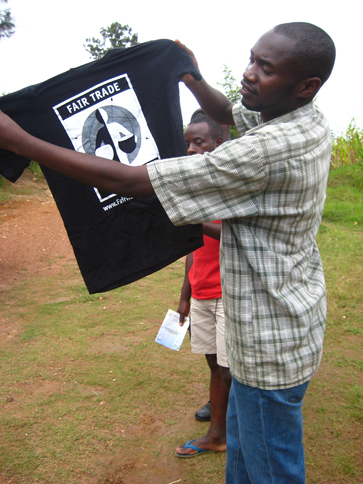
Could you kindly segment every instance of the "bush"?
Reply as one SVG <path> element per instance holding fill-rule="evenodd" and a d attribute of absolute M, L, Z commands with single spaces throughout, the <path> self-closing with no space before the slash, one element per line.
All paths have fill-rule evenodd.
<path fill-rule="evenodd" d="M 338 136 L 333 136 L 333 145 L 331 161 L 332 168 L 338 168 L 347 165 L 352 165 L 358 163 L 363 162 L 363 130 L 356 127 L 354 119 L 353 118 L 347 129 L 346 133 Z"/>

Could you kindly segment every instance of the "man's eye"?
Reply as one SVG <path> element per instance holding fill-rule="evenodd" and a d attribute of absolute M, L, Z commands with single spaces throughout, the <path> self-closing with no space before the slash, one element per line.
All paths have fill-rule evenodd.
<path fill-rule="evenodd" d="M 271 72 L 267 67 L 263 66 L 262 65 L 262 69 L 265 74 L 272 74 L 272 70 Z"/>

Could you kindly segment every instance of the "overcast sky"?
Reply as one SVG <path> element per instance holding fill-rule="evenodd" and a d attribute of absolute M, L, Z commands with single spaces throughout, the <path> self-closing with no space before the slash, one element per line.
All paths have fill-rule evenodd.
<path fill-rule="evenodd" d="M 344 132 L 353 117 L 358 127 L 363 127 L 363 89 L 360 81 L 363 76 L 363 63 L 359 55 L 362 42 L 361 19 L 357 1 L 317 0 L 313 2 L 294 2 L 290 0 L 235 2 L 226 3 L 209 0 L 186 0 L 182 3 L 169 0 L 139 0 L 135 3 L 118 0 L 104 0 L 96 3 L 83 0 L 64 0 L 57 2 L 46 0 L 7 0 L 16 23 L 16 33 L 9 39 L 0 41 L 0 92 L 14 92 L 24 87 L 44 81 L 71 68 L 87 63 L 91 60 L 83 45 L 87 37 L 99 37 L 99 28 L 109 26 L 113 21 L 129 25 L 139 36 L 140 42 L 163 38 L 172 39 L 178 38 L 195 52 L 201 71 L 206 80 L 215 87 L 223 80 L 223 63 L 232 70 L 234 77 L 239 81 L 248 62 L 250 49 L 262 34 L 279 23 L 301 21 L 313 23 L 324 29 L 334 40 L 337 51 L 336 64 L 332 75 L 318 95 L 318 105 L 328 117 L 332 130 L 336 133 Z M 181 103 L 185 124 L 189 121 L 190 115 L 198 105 L 190 93 L 181 85 Z"/>

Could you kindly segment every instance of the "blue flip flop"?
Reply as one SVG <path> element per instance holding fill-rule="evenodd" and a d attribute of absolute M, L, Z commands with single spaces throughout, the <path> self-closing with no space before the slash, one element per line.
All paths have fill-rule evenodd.
<path fill-rule="evenodd" d="M 197 453 L 191 454 L 181 454 L 176 451 L 175 450 L 175 455 L 180 458 L 190 458 L 194 457 L 207 453 L 215 453 L 216 451 L 204 449 L 203 449 L 191 444 L 197 439 L 193 439 L 185 444 L 184 447 L 185 448 L 190 448 L 197 451 Z"/>

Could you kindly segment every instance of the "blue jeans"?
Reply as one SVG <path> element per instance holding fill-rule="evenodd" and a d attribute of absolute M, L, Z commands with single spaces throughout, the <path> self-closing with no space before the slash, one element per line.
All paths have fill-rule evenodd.
<path fill-rule="evenodd" d="M 243 385 L 233 378 L 229 398 L 227 417 L 227 446 L 226 479 L 225 484 L 305 484 L 305 463 L 303 443 L 303 427 L 302 408 L 303 398 L 309 382 L 295 387 L 283 390 L 263 390 Z"/>

